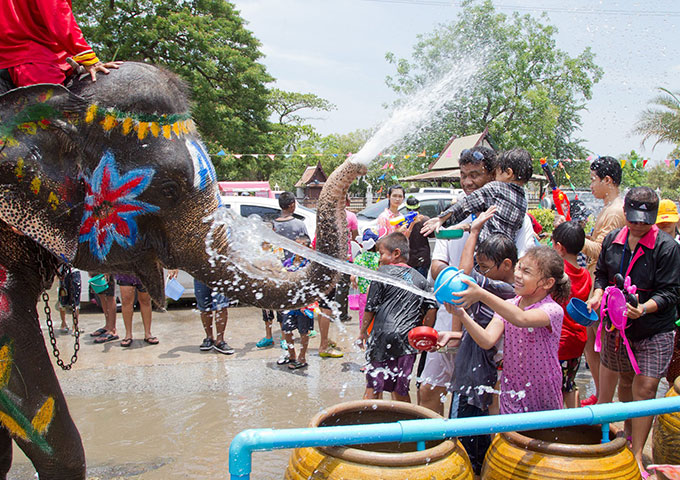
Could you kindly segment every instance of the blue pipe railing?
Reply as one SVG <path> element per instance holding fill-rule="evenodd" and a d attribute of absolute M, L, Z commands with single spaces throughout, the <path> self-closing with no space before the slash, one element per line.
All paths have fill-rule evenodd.
<path fill-rule="evenodd" d="M 252 469 L 252 452 L 292 448 L 392 442 L 420 442 L 461 436 L 573 426 L 602 424 L 603 442 L 609 441 L 609 423 L 637 417 L 650 416 L 680 411 L 680 396 L 675 396 L 634 402 L 603 404 L 578 408 L 470 418 L 406 420 L 392 423 L 288 429 L 250 429 L 241 432 L 234 437 L 229 449 L 229 470 L 231 480 L 249 480 Z M 424 448 L 424 443 L 420 443 L 420 448 Z"/>

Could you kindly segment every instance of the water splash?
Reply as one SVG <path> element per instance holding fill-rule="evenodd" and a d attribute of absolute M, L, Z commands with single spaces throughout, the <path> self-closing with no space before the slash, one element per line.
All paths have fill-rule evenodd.
<path fill-rule="evenodd" d="M 219 263 L 233 264 L 241 275 L 259 279 L 265 279 L 276 282 L 274 273 L 279 274 L 282 270 L 280 259 L 272 253 L 263 249 L 263 242 L 289 251 L 337 271 L 394 286 L 428 299 L 436 300 L 432 292 L 422 290 L 398 278 L 383 275 L 377 272 L 322 253 L 303 246 L 277 234 L 257 218 L 250 217 L 244 218 L 229 209 L 221 207 L 210 217 L 205 220 L 211 223 L 211 230 L 206 240 L 206 246 L 213 268 Z M 213 246 L 213 234 L 220 225 L 227 228 L 230 258 L 220 254 Z M 229 290 L 241 286 L 241 278 L 237 276 L 231 285 L 222 285 Z M 333 301 L 319 292 L 314 292 L 328 302 Z M 291 292 L 293 302 L 300 292 Z M 300 291 L 305 291 L 303 286 Z"/>
<path fill-rule="evenodd" d="M 352 161 L 367 165 L 383 151 L 407 135 L 437 120 L 436 116 L 445 104 L 465 94 L 475 82 L 475 77 L 485 62 L 486 56 L 482 50 L 465 58 L 457 58 L 448 69 L 443 69 L 442 77 L 429 83 L 394 109 L 390 117 L 380 126 L 376 132 L 356 154 L 352 156 Z"/>

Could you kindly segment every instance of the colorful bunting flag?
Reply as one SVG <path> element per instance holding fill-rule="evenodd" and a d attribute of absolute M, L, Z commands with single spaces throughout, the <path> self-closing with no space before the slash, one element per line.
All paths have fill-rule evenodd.
<path fill-rule="evenodd" d="M 670 159 L 665 159 L 664 162 L 666 163 L 667 167 L 670 167 Z"/>
<path fill-rule="evenodd" d="M 383 170 L 388 168 L 389 164 L 389 162 L 387 162 L 380 168 Z"/>
<path fill-rule="evenodd" d="M 626 159 L 624 158 L 625 159 L 621 159 L 620 164 L 621 162 L 621 167 L 624 168 L 626 163 Z"/>
<path fill-rule="evenodd" d="M 398 177 L 394 175 L 391 177 L 393 181 L 394 179 L 395 181 L 398 180 Z"/>
<path fill-rule="evenodd" d="M 226 156 L 226 152 L 224 150 L 220 150 L 217 154 L 219 156 Z"/>
<path fill-rule="evenodd" d="M 425 157 L 426 155 L 426 149 L 424 149 L 419 155 L 418 153 L 418 157 Z"/>
<path fill-rule="evenodd" d="M 677 166 L 680 165 L 680 159 L 675 159 L 675 167 L 679 167 Z"/>
<path fill-rule="evenodd" d="M 275 158 L 275 154 L 267 154 L 267 158 L 268 157 L 272 160 L 276 159 Z"/>
<path fill-rule="evenodd" d="M 648 163 L 648 159 L 644 159 L 643 162 L 643 168 L 645 168 L 647 163 Z"/>

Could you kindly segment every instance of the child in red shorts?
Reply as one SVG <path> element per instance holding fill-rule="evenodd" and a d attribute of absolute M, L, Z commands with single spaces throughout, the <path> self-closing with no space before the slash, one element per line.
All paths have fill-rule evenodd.
<path fill-rule="evenodd" d="M 584 301 L 588 299 L 592 286 L 592 279 L 587 269 L 580 267 L 577 258 L 578 254 L 583 248 L 585 241 L 585 233 L 578 221 L 571 221 L 560 224 L 554 231 L 552 235 L 553 249 L 563 258 L 565 271 L 571 282 L 571 295 L 562 306 L 565 310 L 558 352 L 558 359 L 561 365 L 563 374 L 563 384 L 562 388 L 565 407 L 570 408 L 575 408 L 581 405 L 578 400 L 578 390 L 575 384 L 575 377 L 580 365 L 581 358 L 587 338 L 587 328 L 575 322 L 566 311 L 566 305 L 573 297 Z"/>

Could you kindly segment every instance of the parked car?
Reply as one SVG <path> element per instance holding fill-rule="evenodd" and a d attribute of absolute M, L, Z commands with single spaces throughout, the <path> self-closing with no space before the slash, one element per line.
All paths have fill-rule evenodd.
<path fill-rule="evenodd" d="M 455 200 L 459 198 L 459 195 L 452 193 L 426 193 L 417 192 L 405 194 L 405 200 L 399 208 L 400 213 L 406 212 L 406 198 L 413 196 L 420 201 L 420 213 L 431 218 L 435 217 L 449 206 Z M 369 206 L 363 210 L 357 213 L 360 236 L 368 228 L 373 228 L 377 233 L 377 218 L 388 206 L 388 199 L 383 199 L 376 203 Z"/>
<path fill-rule="evenodd" d="M 280 211 L 278 200 L 274 198 L 268 198 L 249 196 L 221 196 L 222 203 L 225 207 L 233 209 L 242 216 L 245 217 L 255 214 L 259 215 L 264 221 L 272 221 L 280 215 Z M 307 228 L 310 238 L 314 237 L 316 226 L 316 212 L 298 203 L 293 216 L 303 221 Z"/>

